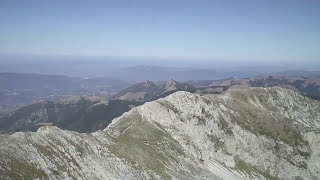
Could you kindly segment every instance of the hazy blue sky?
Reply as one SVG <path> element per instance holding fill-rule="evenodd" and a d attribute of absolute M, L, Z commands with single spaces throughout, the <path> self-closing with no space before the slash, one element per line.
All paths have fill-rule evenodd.
<path fill-rule="evenodd" d="M 236 0 L 232 1 L 224 0 L 218 1 L 210 0 L 206 1 L 194 0 L 129 0 L 125 1 L 119 0 L 110 1 L 96 0 L 78 1 L 68 0 L 22 0 L 18 1 L 12 0 L 0 0 L 0 53 L 7 54 L 23 53 L 30 54 L 35 54 L 105 56 L 148 56 L 178 58 L 197 58 L 243 60 L 286 60 L 315 61 L 320 60 L 320 0 L 296 0 Z"/>

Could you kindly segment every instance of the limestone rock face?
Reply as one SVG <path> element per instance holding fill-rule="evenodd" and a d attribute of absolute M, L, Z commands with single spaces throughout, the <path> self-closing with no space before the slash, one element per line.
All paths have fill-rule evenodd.
<path fill-rule="evenodd" d="M 0 135 L 0 179 L 58 179 L 194 179 L 319 179 L 320 159 L 320 102 L 300 95 L 291 90 L 279 88 L 251 88 L 247 89 L 231 89 L 219 95 L 207 95 L 203 96 L 186 92 L 177 92 L 168 96 L 134 108 L 113 121 L 105 130 L 89 134 L 62 130 L 53 126 L 40 128 L 37 132 L 20 132 L 9 135 Z"/>

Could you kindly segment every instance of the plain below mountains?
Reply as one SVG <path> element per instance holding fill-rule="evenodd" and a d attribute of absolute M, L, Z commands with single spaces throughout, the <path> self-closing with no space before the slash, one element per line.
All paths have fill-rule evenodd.
<path fill-rule="evenodd" d="M 79 133 L 48 126 L 42 127 L 36 132 L 20 132 L 9 135 L 0 135 L 0 179 L 148 179 L 223 179 L 227 180 L 244 179 L 319 179 L 320 159 L 320 104 L 318 100 L 310 99 L 291 90 L 280 88 L 250 88 L 246 89 L 230 89 L 219 95 L 200 95 L 181 91 L 134 108 L 120 117 L 113 120 L 111 124 L 102 131 L 91 133 Z"/>

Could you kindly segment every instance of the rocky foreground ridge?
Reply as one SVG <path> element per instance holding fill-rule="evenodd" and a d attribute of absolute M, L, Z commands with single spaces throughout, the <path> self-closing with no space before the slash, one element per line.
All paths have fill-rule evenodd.
<path fill-rule="evenodd" d="M 202 96 L 186 92 L 178 92 L 135 108 L 117 118 L 104 130 L 89 134 L 62 130 L 55 127 L 42 127 L 36 132 L 20 132 L 9 135 L 0 135 L 0 179 L 61 179 L 65 178 L 76 179 L 239 179 L 320 179 L 320 102 L 300 95 L 291 90 L 279 88 L 250 88 L 248 89 L 231 89 L 219 95 L 208 95 Z"/>

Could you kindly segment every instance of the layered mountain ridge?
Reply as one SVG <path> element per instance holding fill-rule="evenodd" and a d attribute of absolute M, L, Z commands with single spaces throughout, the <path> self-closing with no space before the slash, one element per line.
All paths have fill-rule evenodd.
<path fill-rule="evenodd" d="M 272 76 L 262 76 L 247 78 L 233 78 L 224 80 L 208 81 L 193 81 L 189 83 L 203 87 L 197 87 L 197 93 L 201 94 L 214 93 L 220 93 L 228 89 L 238 88 L 259 87 L 280 87 L 290 89 L 295 91 L 301 94 L 311 98 L 320 100 L 320 78 L 316 77 L 311 78 L 307 78 L 302 76 L 279 76 L 276 75 Z"/>
<path fill-rule="evenodd" d="M 165 97 L 134 108 L 113 121 L 106 129 L 89 134 L 62 130 L 55 127 L 42 127 L 36 132 L 20 132 L 9 135 L 0 135 L 0 179 L 15 179 L 23 177 L 45 179 L 59 179 L 63 178 L 78 179 L 241 179 L 319 179 L 320 159 L 320 102 L 300 95 L 292 90 L 277 88 L 250 88 L 248 89 L 231 89 L 219 95 L 207 95 L 203 96 L 186 92 L 177 92 Z"/>
<path fill-rule="evenodd" d="M 251 87 L 274 87 L 276 86 L 291 89 L 305 96 L 316 99 L 320 99 L 320 78 L 293 77 L 273 76 L 261 76 L 252 78 L 240 79 L 233 79 L 214 81 L 194 81 L 187 83 L 178 82 L 172 79 L 164 83 L 156 84 L 150 81 L 145 81 L 131 86 L 119 92 L 112 98 L 106 99 L 105 97 L 89 96 L 77 96 L 56 102 L 46 101 L 32 104 L 19 109 L 13 112 L 9 113 L 0 114 L 0 133 L 11 133 L 21 131 L 36 131 L 42 125 L 46 125 L 51 124 L 60 128 L 80 132 L 93 132 L 104 129 L 114 118 L 118 117 L 132 108 L 146 102 L 155 100 L 169 95 L 177 91 L 195 92 L 202 95 L 207 94 L 219 94 L 229 89 L 241 88 L 244 89 Z M 74 101 L 81 99 L 83 101 Z"/>

